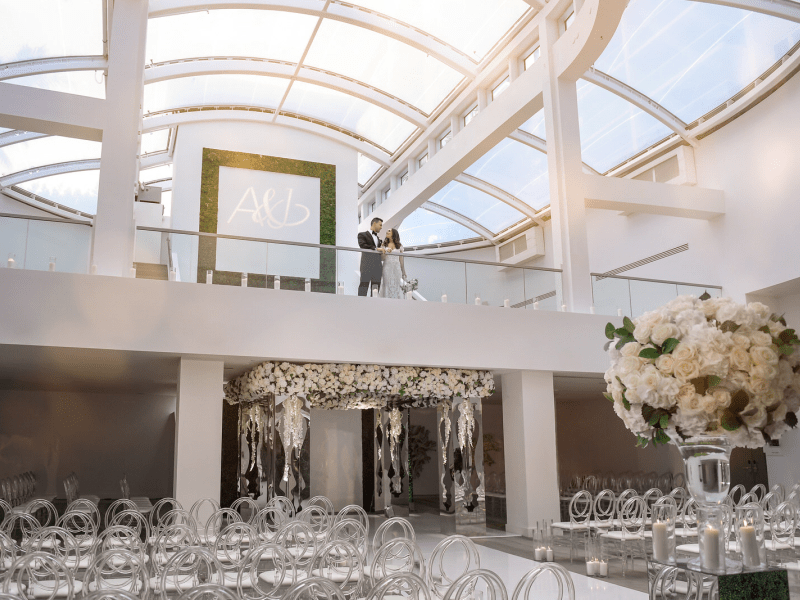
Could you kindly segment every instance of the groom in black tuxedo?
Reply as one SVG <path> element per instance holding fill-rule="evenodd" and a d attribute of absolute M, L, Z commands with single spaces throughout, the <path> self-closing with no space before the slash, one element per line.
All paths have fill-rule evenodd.
<path fill-rule="evenodd" d="M 358 291 L 358 296 L 367 296 L 370 286 L 375 284 L 380 285 L 382 273 L 382 263 L 381 258 L 378 254 L 366 253 L 361 253 L 361 274 L 360 283 Z M 377 218 L 373 218 L 371 222 L 370 230 L 358 234 L 358 243 L 360 248 L 368 250 L 376 250 L 383 251 L 382 243 L 378 235 L 382 228 L 383 219 Z"/>

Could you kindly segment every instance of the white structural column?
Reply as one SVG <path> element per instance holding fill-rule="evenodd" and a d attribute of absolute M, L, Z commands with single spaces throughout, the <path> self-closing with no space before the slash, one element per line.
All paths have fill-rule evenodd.
<path fill-rule="evenodd" d="M 575 312 L 588 312 L 592 302 L 592 295 L 586 222 L 586 211 L 584 194 L 576 79 L 567 71 L 559 75 L 554 47 L 559 35 L 559 22 L 553 17 L 548 16 L 540 26 L 541 59 L 547 71 L 543 88 L 543 98 L 547 137 L 547 151 L 553 239 L 554 263 L 563 269 L 563 298 L 568 310 Z"/>
<path fill-rule="evenodd" d="M 517 371 L 502 375 L 503 396 L 502 401 L 505 463 L 506 469 L 507 531 L 532 538 L 537 522 L 559 521 L 559 492 L 556 447 L 556 432 L 553 375 L 551 371 Z"/>
<path fill-rule="evenodd" d="M 116 0 L 113 11 L 106 96 L 107 115 L 103 135 L 97 209 L 93 230 L 91 263 L 97 266 L 97 274 L 116 276 L 126 275 L 132 265 L 135 234 L 133 205 L 138 172 L 139 133 L 143 90 L 145 43 L 147 26 L 148 2 L 140 0 Z"/>
<path fill-rule="evenodd" d="M 174 497 L 188 510 L 197 499 L 208 497 L 219 501 L 221 464 L 223 393 L 223 362 L 180 358 L 176 414 L 174 472 Z"/>

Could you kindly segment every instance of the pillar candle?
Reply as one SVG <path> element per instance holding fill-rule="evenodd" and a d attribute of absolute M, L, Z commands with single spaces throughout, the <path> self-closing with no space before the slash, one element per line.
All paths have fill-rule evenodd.
<path fill-rule="evenodd" d="M 48 266 L 48 270 L 51 272 L 55 272 L 56 268 L 56 263 L 52 261 L 50 261 Z"/>
<path fill-rule="evenodd" d="M 476 295 L 475 301 L 475 305 L 481 305 L 482 302 L 481 301 L 480 297 L 477 297 Z"/>
<path fill-rule="evenodd" d="M 90 273 L 93 275 L 96 275 L 97 273 L 97 266 L 96 264 L 92 264 L 90 269 Z"/>
<path fill-rule="evenodd" d="M 276 276 L 274 277 L 274 281 L 273 288 L 275 289 L 279 289 L 281 288 L 280 281 L 280 276 Z"/>
<path fill-rule="evenodd" d="M 533 305 L 534 310 L 538 310 L 539 308 L 539 302 L 537 301 L 535 301 Z"/>
<path fill-rule="evenodd" d="M 554 552 L 551 548 L 547 548 L 546 555 L 546 559 L 549 563 L 554 561 Z"/>
<path fill-rule="evenodd" d="M 668 536 L 667 531 L 667 523 L 659 522 L 653 523 L 652 531 L 653 559 L 658 562 L 667 562 L 669 558 Z"/>
<path fill-rule="evenodd" d="M 339 295 L 343 295 L 345 294 L 345 290 L 344 285 L 343 283 L 338 286 L 338 293 Z"/>
<path fill-rule="evenodd" d="M 504 302 L 504 308 L 510 308 L 510 301 L 509 299 L 505 299 Z"/>
<path fill-rule="evenodd" d="M 248 285 L 248 277 L 246 273 L 242 273 L 241 278 L 241 286 L 243 287 L 247 287 Z"/>
<path fill-rule="evenodd" d="M 305 281 L 305 290 L 306 292 L 310 292 L 311 290 L 311 280 L 308 278 L 306 278 Z"/>
<path fill-rule="evenodd" d="M 758 543 L 755 528 L 745 524 L 739 528 L 741 547 L 743 562 L 745 567 L 756 567 L 760 566 L 760 556 Z"/>
<path fill-rule="evenodd" d="M 608 563 L 605 561 L 599 561 L 597 564 L 597 574 L 603 577 L 607 577 L 608 575 Z"/>
<path fill-rule="evenodd" d="M 206 277 L 206 284 L 212 284 L 213 282 L 213 270 L 207 270 Z"/>
<path fill-rule="evenodd" d="M 595 306 L 593 305 L 591 306 L 590 307 L 590 314 L 595 314 Z"/>
<path fill-rule="evenodd" d="M 710 526 L 704 530 L 704 547 L 702 559 L 704 569 L 712 571 L 717 571 L 720 567 L 720 559 L 719 544 L 720 534 L 719 530 Z"/>
<path fill-rule="evenodd" d="M 536 561 L 544 561 L 546 557 L 546 549 L 541 547 L 539 547 L 534 549 L 534 557 Z"/>
<path fill-rule="evenodd" d="M 623 316 L 623 312 L 621 308 L 620 309 L 619 307 L 617 312 L 618 316 Z"/>
<path fill-rule="evenodd" d="M 448 299 L 446 294 L 443 294 L 441 298 L 441 302 L 443 303 L 447 303 Z"/>
<path fill-rule="evenodd" d="M 130 268 L 129 274 L 131 278 L 136 278 L 136 270 L 135 266 Z"/>
<path fill-rule="evenodd" d="M 406 298 L 409 300 L 413 300 L 413 291 L 408 291 L 406 294 Z"/>
<path fill-rule="evenodd" d="M 10 268 L 15 268 L 15 259 L 11 257 L 8 258 L 7 267 Z"/>
<path fill-rule="evenodd" d="M 598 563 L 593 560 L 586 562 L 586 572 L 587 576 L 596 576 L 598 569 Z"/>
<path fill-rule="evenodd" d="M 561 308 L 561 312 L 567 312 L 567 306 L 566 304 L 562 304 Z"/>

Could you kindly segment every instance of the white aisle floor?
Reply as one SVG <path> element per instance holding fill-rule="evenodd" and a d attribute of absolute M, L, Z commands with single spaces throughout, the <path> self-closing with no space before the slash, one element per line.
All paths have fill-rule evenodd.
<path fill-rule="evenodd" d="M 509 599 L 520 580 L 530 571 L 540 564 L 533 560 L 479 544 L 482 538 L 476 538 L 482 568 L 495 572 L 505 584 Z M 592 578 L 575 572 L 571 573 L 575 587 L 576 600 L 646 600 L 648 594 L 603 580 Z M 408 519 L 413 525 L 419 546 L 428 561 L 436 545 L 448 535 L 440 532 L 441 525 L 440 516 L 432 514 L 413 515 Z M 535 583 L 531 591 L 531 598 L 542 599 L 556 599 L 558 587 L 555 579 L 550 576 L 541 576 Z M 488 530 L 487 537 L 492 539 L 501 538 L 519 538 L 500 531 Z M 384 518 L 378 517 L 371 520 L 371 536 Z"/>

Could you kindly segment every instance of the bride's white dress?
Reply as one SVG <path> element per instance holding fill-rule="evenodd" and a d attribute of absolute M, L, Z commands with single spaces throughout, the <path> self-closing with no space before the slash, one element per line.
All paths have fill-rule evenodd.
<path fill-rule="evenodd" d="M 400 253 L 396 251 L 384 255 L 381 284 L 379 292 L 379 297 L 383 298 L 404 299 L 404 294 L 402 287 L 402 271 L 400 263 Z"/>

